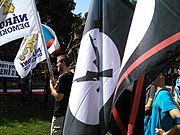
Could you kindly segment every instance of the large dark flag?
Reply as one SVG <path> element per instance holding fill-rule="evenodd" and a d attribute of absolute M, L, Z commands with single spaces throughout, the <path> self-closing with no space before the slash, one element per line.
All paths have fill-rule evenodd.
<path fill-rule="evenodd" d="M 120 71 L 121 62 L 123 55 L 133 13 L 130 3 L 125 3 L 120 0 L 92 0 L 92 2 L 88 14 L 79 52 L 77 63 L 70 96 L 68 109 L 67 112 L 63 132 L 64 135 L 99 135 L 104 134 L 108 131 L 110 115 L 111 113 L 113 94 L 119 77 Z"/>
<path fill-rule="evenodd" d="M 155 78 L 157 74 L 163 70 L 172 60 L 180 54 L 180 11 L 177 6 L 180 5 L 180 1 L 178 0 L 168 1 L 170 0 L 150 0 L 146 1 L 142 0 L 138 0 L 135 10 L 125 50 L 120 71 L 120 77 L 115 91 L 114 98 L 114 107 L 112 110 L 111 128 L 113 134 L 136 134 L 140 135 L 143 134 L 143 120 L 144 112 L 143 114 L 144 106 L 143 102 L 145 95 L 143 89 Z M 137 131 L 137 127 L 140 129 Z"/>

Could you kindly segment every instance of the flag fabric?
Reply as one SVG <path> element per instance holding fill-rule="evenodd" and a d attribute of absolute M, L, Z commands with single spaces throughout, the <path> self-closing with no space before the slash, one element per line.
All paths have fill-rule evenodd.
<path fill-rule="evenodd" d="M 48 46 L 48 50 L 49 54 L 51 54 L 56 51 L 59 51 L 60 50 L 60 46 L 59 42 L 55 33 L 49 26 L 45 25 L 42 24 L 42 28 L 46 44 L 47 48 Z"/>
<path fill-rule="evenodd" d="M 104 134 L 108 131 L 109 125 L 109 121 L 111 112 L 113 93 L 117 84 L 117 82 L 120 73 L 121 59 L 123 55 L 128 33 L 133 13 L 133 11 L 128 4 L 120 0 L 92 0 L 89 10 L 81 43 L 76 66 L 70 97 L 63 130 L 63 135 L 99 135 Z"/>
<path fill-rule="evenodd" d="M 36 12 L 37 12 L 36 9 L 35 5 L 34 0 L 10 0 L 12 1 L 6 0 L 1 0 L 0 3 L 0 42 L 0 46 L 6 43 L 14 40 L 20 38 L 25 37 L 29 35 L 38 33 L 40 30 L 39 26 L 37 25 L 38 23 L 38 18 Z"/>
<path fill-rule="evenodd" d="M 160 72 L 166 67 L 168 63 L 172 62 L 172 60 L 180 54 L 180 50 L 179 46 L 180 42 L 180 17 L 179 19 L 180 11 L 176 5 L 180 5 L 180 1 L 176 0 L 171 1 L 165 0 L 152 0 L 146 1 L 142 0 L 138 0 L 135 10 L 132 23 L 130 30 L 122 63 L 120 71 L 120 77 L 114 95 L 112 114 L 111 125 L 111 130 L 113 134 L 126 134 L 133 135 L 138 134 L 143 134 L 143 119 L 144 113 L 142 113 L 144 108 L 143 100 L 145 96 L 143 89 L 145 90 L 144 85 L 141 89 L 139 93 L 134 89 L 128 89 L 129 86 L 137 84 L 140 78 L 145 75 L 144 83 L 140 85 L 148 84 Z M 133 105 L 135 101 L 136 94 L 139 94 L 139 98 L 138 102 L 133 109 Z M 132 117 L 134 109 L 137 117 Z M 140 127 L 138 133 L 136 127 Z M 137 85 L 132 88 L 138 88 Z M 141 123 L 137 124 L 139 119 Z M 143 109 L 140 112 L 139 109 Z"/>
<path fill-rule="evenodd" d="M 34 68 L 35 68 L 38 63 L 46 59 L 45 51 L 44 48 L 42 40 L 41 35 L 40 33 L 36 34 L 33 34 L 30 36 L 24 38 L 22 42 L 19 50 L 14 60 L 14 63 L 16 70 L 20 76 L 22 78 L 23 78 Z"/>
<path fill-rule="evenodd" d="M 31 69 L 35 68 L 37 64 L 46 59 L 45 51 L 46 51 L 43 44 L 42 37 L 40 33 L 36 34 L 33 34 L 24 38 L 22 42 L 19 50 L 14 61 L 15 66 L 18 73 L 21 77 L 22 78 L 23 78 L 29 73 Z M 54 31 L 49 27 L 45 25 L 42 25 L 42 28 L 46 44 L 46 46 L 51 46 L 47 49 L 50 54 L 59 49 L 60 47 L 58 40 Z"/>

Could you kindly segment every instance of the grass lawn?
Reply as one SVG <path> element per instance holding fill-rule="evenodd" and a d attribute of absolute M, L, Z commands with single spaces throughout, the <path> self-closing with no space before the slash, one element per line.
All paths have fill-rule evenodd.
<path fill-rule="evenodd" d="M 21 96 L 23 95 L 6 95 L 0 94 L 0 135 L 48 135 L 50 134 L 50 130 L 51 122 L 53 111 L 53 99 L 50 95 L 46 110 L 45 108 L 44 110 L 43 103 L 44 95 L 33 95 L 31 105 L 27 104 L 30 102 L 25 101 L 25 99 Z M 109 133 L 105 134 L 108 135 L 112 135 Z"/>
<path fill-rule="evenodd" d="M 49 97 L 49 101 L 47 107 L 47 109 L 44 109 L 43 104 L 44 95 L 40 95 L 32 96 L 32 101 L 30 106 L 26 100 L 21 96 L 23 95 L 6 95 L 0 94 L 0 135 L 49 135 L 52 115 L 53 103 L 52 97 Z M 40 101 L 42 104 L 38 102 Z"/>

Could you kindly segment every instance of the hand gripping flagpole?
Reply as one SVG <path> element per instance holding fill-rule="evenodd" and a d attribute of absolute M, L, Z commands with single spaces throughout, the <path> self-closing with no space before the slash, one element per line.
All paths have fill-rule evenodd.
<path fill-rule="evenodd" d="M 50 74 L 50 78 L 54 78 L 53 72 L 51 66 L 51 64 L 48 51 L 47 49 L 45 40 L 44 35 L 42 31 L 42 27 L 40 19 L 39 12 L 37 12 L 37 8 L 36 8 L 35 1 L 33 0 L 32 1 L 33 4 L 32 5 L 34 6 L 33 10 L 34 8 L 34 14 L 35 12 L 37 19 L 36 17 L 40 31 L 41 36 L 43 44 L 43 45 L 45 52 L 47 62 L 48 68 Z M 36 12 L 35 10 L 36 9 Z"/>

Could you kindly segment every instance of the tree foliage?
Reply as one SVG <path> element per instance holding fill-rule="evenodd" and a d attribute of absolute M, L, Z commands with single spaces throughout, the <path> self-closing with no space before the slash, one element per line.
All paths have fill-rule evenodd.
<path fill-rule="evenodd" d="M 75 9 L 76 3 L 75 4 L 74 0 L 36 0 L 36 3 L 37 9 L 40 15 L 41 21 L 42 24 L 46 24 L 52 28 L 55 32 L 61 45 L 61 49 L 62 51 L 66 49 L 67 43 L 68 43 L 70 39 L 70 35 L 69 34 L 72 30 L 71 26 L 72 26 L 73 23 L 76 23 L 81 24 L 82 18 L 81 19 L 81 14 L 76 15 L 71 12 Z M 16 55 L 22 40 L 23 39 L 19 39 L 8 43 L 6 45 L 0 46 L 0 60 L 9 61 L 13 61 Z"/>
<path fill-rule="evenodd" d="M 81 23 L 81 14 L 77 15 L 76 15 L 71 12 L 75 9 L 76 3 L 75 4 L 74 0 L 36 0 L 37 9 L 39 12 L 42 24 L 46 24 L 52 28 L 55 32 L 60 42 L 60 44 L 64 44 L 66 45 L 69 41 L 70 37 L 69 33 L 72 31 L 71 27 L 73 23 L 78 22 L 76 23 Z"/>

